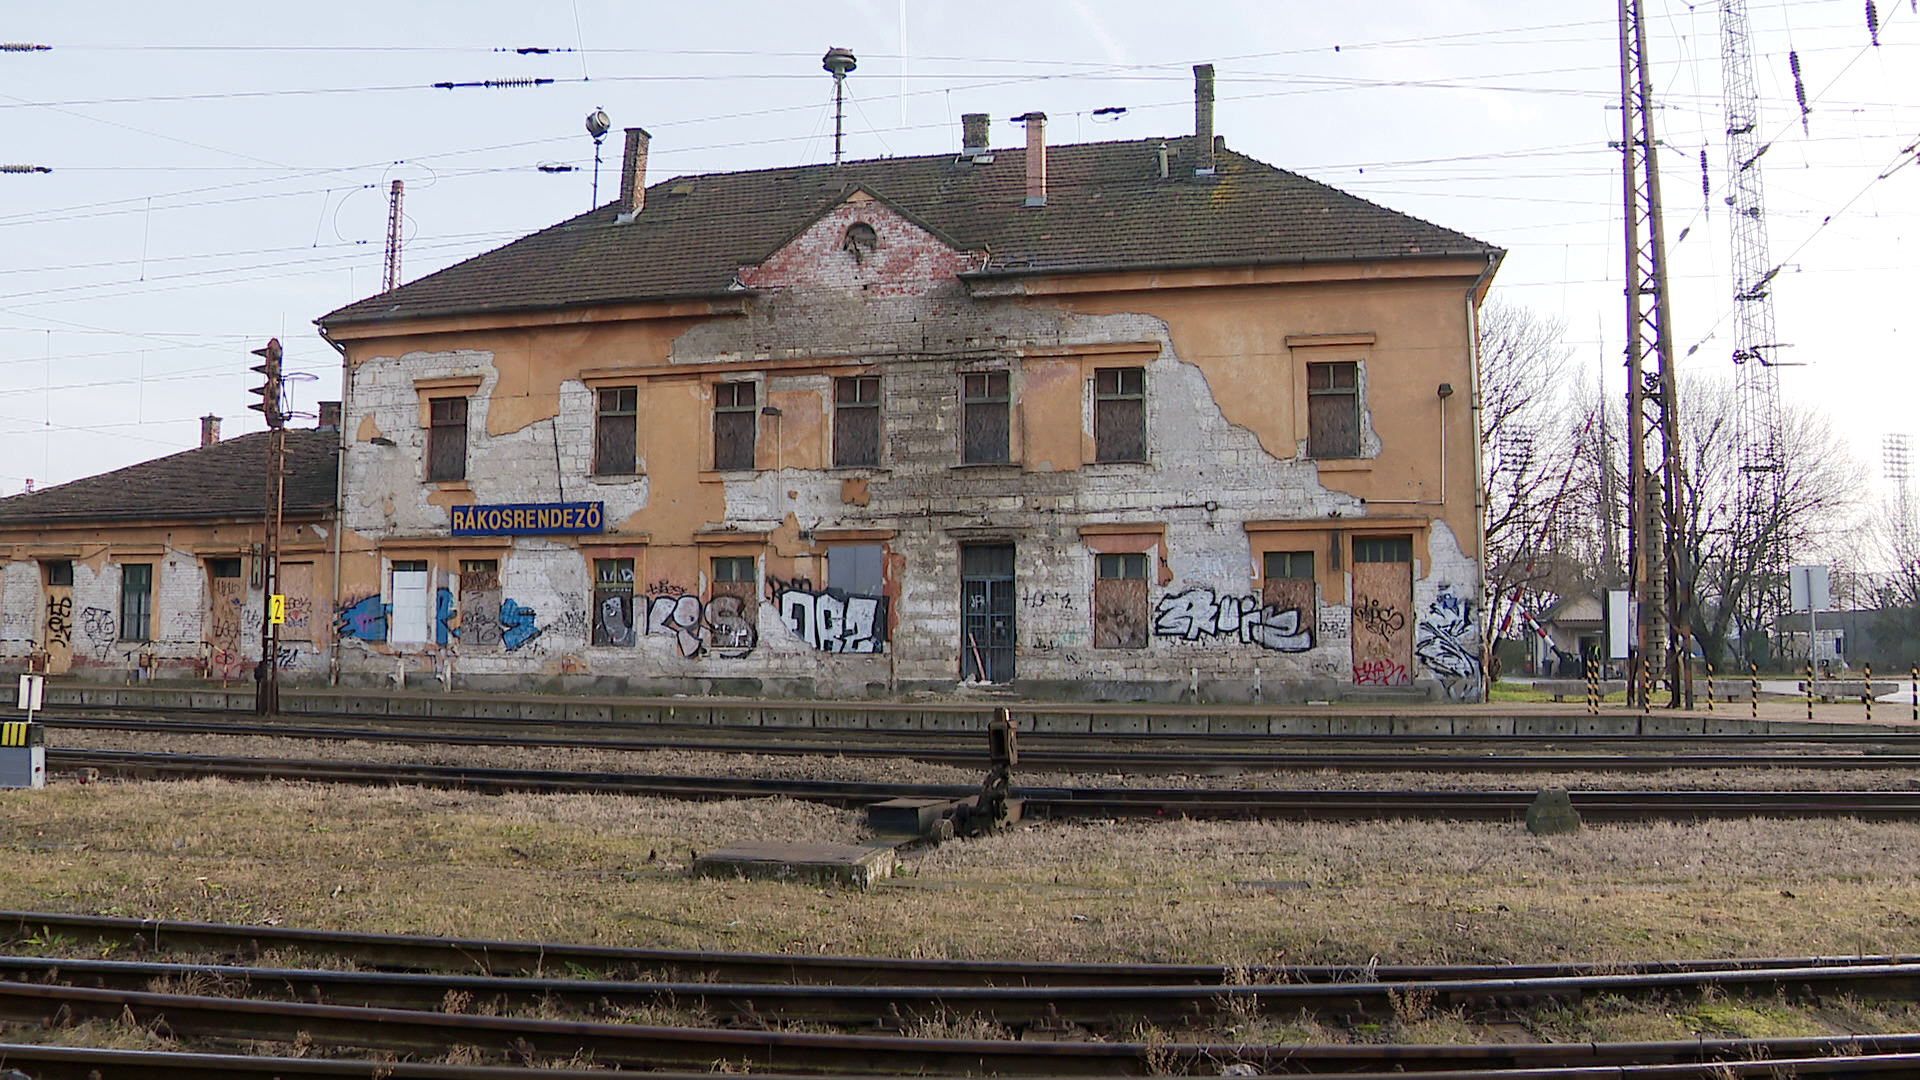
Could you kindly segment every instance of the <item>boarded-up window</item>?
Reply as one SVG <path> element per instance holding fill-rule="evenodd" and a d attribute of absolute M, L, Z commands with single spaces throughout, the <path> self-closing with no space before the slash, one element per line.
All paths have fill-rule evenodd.
<path fill-rule="evenodd" d="M 219 557 L 207 559 L 207 564 L 211 577 L 215 579 L 239 579 L 242 575 L 242 569 L 241 560 L 236 557 Z"/>
<path fill-rule="evenodd" d="M 850 595 L 881 596 L 884 590 L 884 557 L 882 544 L 842 544 L 828 549 L 828 588 Z"/>
<path fill-rule="evenodd" d="M 1301 625 L 1310 627 L 1317 618 L 1314 555 L 1313 551 L 1273 551 L 1264 553 L 1263 562 L 1262 601 L 1264 606 L 1301 612 Z"/>
<path fill-rule="evenodd" d="M 1312 458 L 1352 458 L 1360 455 L 1360 416 L 1356 362 L 1334 363 L 1311 363 L 1307 365 L 1309 426 L 1308 456 Z"/>
<path fill-rule="evenodd" d="M 72 560 L 50 560 L 42 564 L 45 568 L 47 586 L 71 586 L 73 582 Z"/>
<path fill-rule="evenodd" d="M 1141 648 L 1146 646 L 1148 621 L 1147 556 L 1143 553 L 1097 554 L 1094 606 L 1094 629 L 1093 640 L 1095 648 Z"/>
<path fill-rule="evenodd" d="M 1095 409 L 1094 424 L 1097 461 L 1145 461 L 1147 457 L 1144 367 L 1095 369 Z"/>
<path fill-rule="evenodd" d="M 427 642 L 430 638 L 432 610 L 429 585 L 430 572 L 426 560 L 395 561 L 392 566 L 391 611 L 389 640 L 396 644 L 417 644 Z"/>
<path fill-rule="evenodd" d="M 710 594 L 704 620 L 712 647 L 719 651 L 752 649 L 757 639 L 757 597 L 758 593 L 757 562 L 754 557 L 713 557 L 711 564 Z"/>
<path fill-rule="evenodd" d="M 314 617 L 314 564 L 310 562 L 286 562 L 279 567 L 277 590 L 285 597 L 284 622 L 279 631 L 279 638 L 284 642 L 298 642 L 309 643 L 317 640 L 317 621 Z"/>
<path fill-rule="evenodd" d="M 428 436 L 428 479 L 434 481 L 457 481 L 466 477 L 468 401 L 464 398 L 434 398 L 429 401 L 430 425 Z"/>
<path fill-rule="evenodd" d="M 1009 376 L 1005 371 L 963 374 L 963 462 L 967 464 L 1007 463 L 1010 457 Z"/>
<path fill-rule="evenodd" d="M 603 476 L 630 475 L 636 471 L 637 414 L 637 387 L 602 388 L 598 393 L 598 406 L 595 437 L 594 474 Z"/>
<path fill-rule="evenodd" d="M 750 470 L 755 467 L 756 403 L 756 386 L 752 382 L 718 383 L 714 389 L 714 469 L 719 470 Z"/>
<path fill-rule="evenodd" d="M 833 423 L 833 447 L 834 465 L 838 467 L 878 467 L 880 458 L 880 415 L 879 402 L 880 380 L 876 375 L 835 379 L 835 409 Z"/>
<path fill-rule="evenodd" d="M 151 640 L 153 572 L 152 564 L 123 564 L 121 568 L 121 591 L 120 640 L 142 642 Z"/>
<path fill-rule="evenodd" d="M 630 647 L 636 640 L 633 606 L 635 571 L 633 558 L 595 559 L 594 612 L 591 642 L 597 646 Z"/>

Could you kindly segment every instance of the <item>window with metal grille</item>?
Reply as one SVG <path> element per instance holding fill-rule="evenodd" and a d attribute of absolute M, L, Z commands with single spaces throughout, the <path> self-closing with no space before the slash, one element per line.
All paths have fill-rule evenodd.
<path fill-rule="evenodd" d="M 1315 582 L 1315 560 L 1313 551 L 1269 551 L 1263 557 L 1262 603 L 1266 606 L 1287 610 L 1300 610 L 1305 620 L 1317 619 L 1317 602 Z"/>
<path fill-rule="evenodd" d="M 749 382 L 718 383 L 714 388 L 714 470 L 752 470 L 755 466 L 755 443 L 757 416 L 755 383 Z"/>
<path fill-rule="evenodd" d="M 1358 364 L 1354 362 L 1312 363 L 1307 365 L 1309 429 L 1308 436 L 1308 456 L 1312 458 L 1352 458 L 1360 455 L 1360 414 L 1357 375 Z"/>
<path fill-rule="evenodd" d="M 433 609 L 429 599 L 430 568 L 426 560 L 394 560 L 391 569 L 391 607 L 389 621 L 389 640 L 395 644 L 424 643 L 431 639 Z"/>
<path fill-rule="evenodd" d="M 1148 559 L 1145 553 L 1101 553 L 1096 556 L 1096 575 L 1094 595 L 1094 622 L 1093 643 L 1095 648 L 1144 648 L 1148 642 Z"/>
<path fill-rule="evenodd" d="M 121 610 L 119 640 L 142 642 L 151 640 L 151 628 L 153 573 L 152 564 L 135 564 L 121 565 Z"/>
<path fill-rule="evenodd" d="M 73 583 L 72 560 L 49 560 L 43 564 L 45 569 L 48 586 L 71 586 Z"/>
<path fill-rule="evenodd" d="M 241 559 L 233 556 L 223 558 L 212 558 L 207 560 L 210 576 L 216 579 L 236 579 L 242 577 L 242 568 Z"/>
<path fill-rule="evenodd" d="M 428 444 L 427 478 L 432 481 L 457 481 L 466 477 L 468 402 L 467 398 L 434 398 L 429 401 L 430 422 Z"/>
<path fill-rule="evenodd" d="M 1095 369 L 1095 406 L 1094 425 L 1097 462 L 1145 461 L 1147 457 L 1144 367 Z"/>
<path fill-rule="evenodd" d="M 963 408 L 964 420 L 962 461 L 966 464 L 988 464 L 1007 463 L 1010 458 L 1010 417 L 1009 376 L 1005 371 L 963 374 Z"/>
<path fill-rule="evenodd" d="M 711 578 L 705 623 L 715 649 L 750 648 L 754 644 L 758 594 L 757 561 L 754 557 L 714 557 L 711 561 Z"/>
<path fill-rule="evenodd" d="M 835 379 L 835 408 L 833 422 L 833 456 L 835 467 L 870 467 L 880 465 L 880 379 L 876 375 L 840 378 Z"/>
<path fill-rule="evenodd" d="M 1353 542 L 1353 559 L 1356 563 L 1367 562 L 1401 562 L 1410 563 L 1412 559 L 1411 536 L 1394 537 L 1356 537 Z"/>
<path fill-rule="evenodd" d="M 634 645 L 637 637 L 634 621 L 634 560 L 629 558 L 595 559 L 594 608 L 592 643 L 597 646 L 627 647 Z"/>
<path fill-rule="evenodd" d="M 630 475 L 636 473 L 637 418 L 637 387 L 615 387 L 598 390 L 593 473 L 604 476 Z"/>

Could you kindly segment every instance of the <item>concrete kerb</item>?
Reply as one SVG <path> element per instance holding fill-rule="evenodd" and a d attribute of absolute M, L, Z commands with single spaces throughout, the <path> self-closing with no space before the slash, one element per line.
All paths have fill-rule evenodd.
<path fill-rule="evenodd" d="M 1331 734 L 1331 722 L 1333 718 L 1328 716 L 1277 715 L 1269 719 L 1269 733 L 1275 735 L 1324 735 Z"/>
<path fill-rule="evenodd" d="M 1100 714 L 1091 716 L 1091 733 L 1099 734 L 1145 735 L 1149 733 L 1146 716 L 1121 714 Z"/>
<path fill-rule="evenodd" d="M 1208 717 L 1206 731 L 1213 734 L 1238 735 L 1263 735 L 1269 733 L 1271 720 L 1268 716 L 1228 715 Z"/>
<path fill-rule="evenodd" d="M 429 709 L 432 717 L 462 719 L 475 717 L 475 701 L 470 698 L 434 698 Z"/>
<path fill-rule="evenodd" d="M 1455 717 L 1453 723 L 1453 733 L 1457 736 L 1483 736 L 1490 737 L 1515 735 L 1520 719 L 1511 716 L 1470 715 Z"/>
<path fill-rule="evenodd" d="M 612 720 L 613 707 L 611 703 L 603 702 L 583 701 L 566 703 L 563 710 L 563 718 L 570 723 L 608 723 Z"/>
<path fill-rule="evenodd" d="M 1143 722 L 1148 733 L 1155 735 L 1188 735 L 1205 734 L 1209 729 L 1209 718 L 1203 715 L 1148 715 L 1129 719 Z"/>
<path fill-rule="evenodd" d="M 1029 714 L 1030 719 L 1022 721 L 1022 730 L 1044 733 L 1075 734 L 1088 734 L 1091 730 L 1091 716 L 1087 714 L 1043 712 L 1045 713 Z"/>
<path fill-rule="evenodd" d="M 1438 716 L 1421 715 L 1415 716 L 1388 718 L 1392 735 L 1401 736 L 1440 735 L 1452 735 L 1455 730 L 1453 718 L 1449 716 Z"/>
<path fill-rule="evenodd" d="M 781 707 L 759 709 L 760 726 L 788 728 L 812 728 L 816 726 L 816 711 L 809 707 Z"/>

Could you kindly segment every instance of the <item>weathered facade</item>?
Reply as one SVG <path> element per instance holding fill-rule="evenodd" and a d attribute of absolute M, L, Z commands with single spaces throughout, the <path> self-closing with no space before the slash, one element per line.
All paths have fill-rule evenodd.
<path fill-rule="evenodd" d="M 45 490 L 0 499 L 0 669 L 99 679 L 197 678 L 248 682 L 261 655 L 267 518 L 267 432 L 220 441 L 212 417 L 202 447 Z M 280 587 L 289 600 L 274 659 L 288 679 L 324 680 L 330 677 L 333 515 L 340 433 L 329 429 L 289 431 Z"/>
<path fill-rule="evenodd" d="M 1042 115 L 1029 115 L 1025 150 L 987 150 L 985 117 L 971 117 L 962 154 L 645 181 L 646 133 L 630 128 L 621 197 L 613 204 L 319 320 L 346 360 L 339 669 L 351 680 L 438 669 L 464 685 L 820 695 L 900 694 L 989 683 L 1040 696 L 1177 700 L 1306 700 L 1369 684 L 1477 694 L 1481 640 L 1474 318 L 1500 251 L 1230 152 L 1209 136 L 1047 148 Z"/>

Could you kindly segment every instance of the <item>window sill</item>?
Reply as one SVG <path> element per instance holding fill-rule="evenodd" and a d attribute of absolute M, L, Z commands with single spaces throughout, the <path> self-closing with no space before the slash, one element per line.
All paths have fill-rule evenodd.
<path fill-rule="evenodd" d="M 699 481 L 705 483 L 718 483 L 730 480 L 750 480 L 755 478 L 761 473 L 760 469 L 728 470 L 701 469 L 698 474 Z"/>
<path fill-rule="evenodd" d="M 987 476 L 1001 475 L 1016 476 L 1022 471 L 1022 464 L 1014 462 L 998 462 L 986 463 L 962 463 L 948 467 L 950 473 L 974 473 Z"/>
<path fill-rule="evenodd" d="M 1370 472 L 1373 467 L 1373 459 L 1355 458 L 1309 459 L 1321 472 Z"/>
<path fill-rule="evenodd" d="M 441 491 L 450 491 L 471 493 L 473 489 L 469 481 L 465 479 L 457 480 L 427 480 L 426 483 Z"/>
<path fill-rule="evenodd" d="M 1082 465 L 1082 470 L 1106 470 L 1116 472 L 1134 472 L 1150 467 L 1153 463 L 1147 459 L 1130 459 L 1128 460 L 1106 460 L 1087 462 Z"/>
<path fill-rule="evenodd" d="M 587 482 L 598 485 L 610 485 L 614 486 L 634 484 L 645 479 L 647 474 L 637 472 L 629 474 L 596 474 L 587 476 Z"/>
<path fill-rule="evenodd" d="M 828 476 L 861 478 L 870 478 L 890 475 L 890 467 L 877 466 L 832 466 L 823 470 Z"/>

